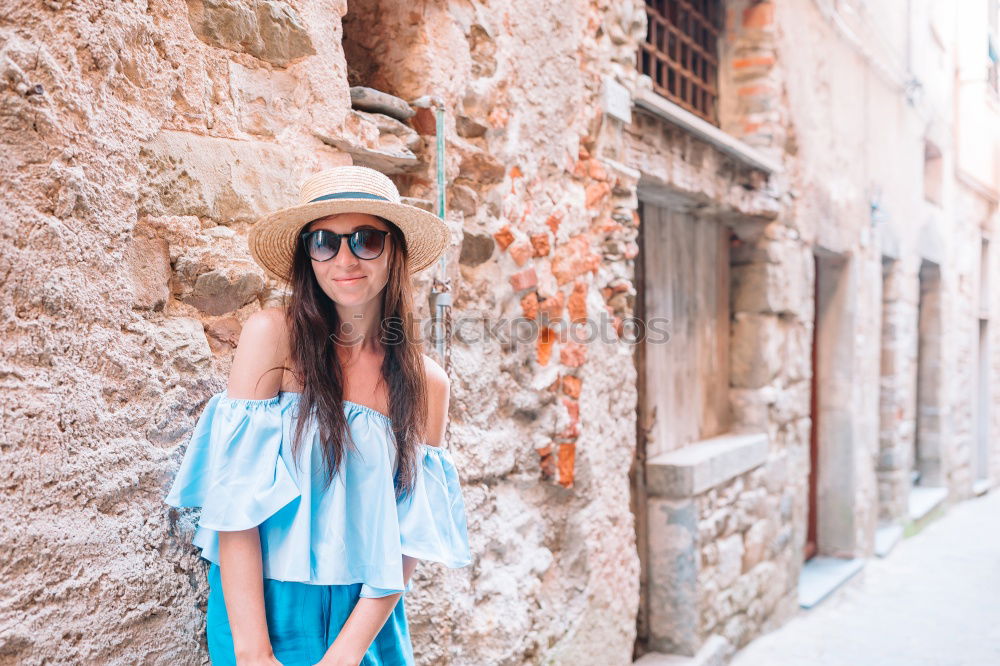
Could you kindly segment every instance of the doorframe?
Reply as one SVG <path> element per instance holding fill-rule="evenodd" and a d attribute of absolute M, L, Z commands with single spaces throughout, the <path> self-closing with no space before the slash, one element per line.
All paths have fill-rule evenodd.
<path fill-rule="evenodd" d="M 814 250 L 814 334 L 813 397 L 811 437 L 815 437 L 815 457 L 810 456 L 809 494 L 815 494 L 815 508 L 807 519 L 807 534 L 812 520 L 815 541 L 811 553 L 803 546 L 804 561 L 816 555 L 845 558 L 861 556 L 862 547 L 858 522 L 862 519 L 856 502 L 863 479 L 859 478 L 862 466 L 856 463 L 858 456 L 867 456 L 863 442 L 867 433 L 857 357 L 856 334 L 858 324 L 860 264 L 849 252 L 839 253 L 817 246 Z"/>
<path fill-rule="evenodd" d="M 645 365 L 646 361 L 645 341 L 636 345 L 634 357 L 637 373 L 637 407 L 635 452 L 629 472 L 631 508 L 635 523 L 635 536 L 639 562 L 639 601 L 636 639 L 633 645 L 633 661 L 642 656 L 649 637 L 648 564 L 648 495 L 646 483 L 647 443 L 649 433 L 653 425 L 653 415 L 648 413 L 646 401 L 642 399 L 646 389 Z M 638 251 L 634 260 L 635 273 L 633 282 L 638 296 L 635 300 L 633 312 L 645 335 L 646 308 L 644 300 L 646 272 L 644 257 L 644 202 L 640 198 L 637 209 L 640 221 L 640 228 L 636 240 Z"/>

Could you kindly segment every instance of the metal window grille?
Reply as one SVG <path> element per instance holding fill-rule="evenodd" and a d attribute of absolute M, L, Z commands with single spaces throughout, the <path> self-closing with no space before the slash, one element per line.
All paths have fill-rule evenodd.
<path fill-rule="evenodd" d="M 647 32 L 645 41 L 641 43 L 638 55 L 639 71 L 652 77 L 655 92 L 711 123 L 718 126 L 717 93 L 718 52 L 717 41 L 724 24 L 722 0 L 646 0 Z"/>

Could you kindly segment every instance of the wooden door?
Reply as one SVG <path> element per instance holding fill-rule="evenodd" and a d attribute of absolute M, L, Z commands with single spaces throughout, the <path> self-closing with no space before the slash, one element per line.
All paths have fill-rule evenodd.
<path fill-rule="evenodd" d="M 640 201 L 640 227 L 635 279 L 636 292 L 635 316 L 645 325 L 647 336 L 636 348 L 638 396 L 636 428 L 636 451 L 630 472 L 631 505 L 636 521 L 636 539 L 640 562 L 640 602 L 634 658 L 640 656 L 649 634 L 647 500 L 645 477 L 647 459 L 727 431 L 731 424 L 729 404 L 730 286 L 729 229 L 714 219 L 700 219 L 684 211 Z"/>

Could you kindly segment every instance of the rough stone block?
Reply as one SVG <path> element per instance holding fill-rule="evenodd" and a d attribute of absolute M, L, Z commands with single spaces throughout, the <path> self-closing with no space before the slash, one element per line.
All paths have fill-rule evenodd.
<path fill-rule="evenodd" d="M 459 259 L 459 263 L 464 266 L 474 267 L 484 263 L 492 256 L 496 244 L 493 238 L 486 234 L 476 233 L 465 231 L 463 234 L 463 239 Z"/>
<path fill-rule="evenodd" d="M 171 275 L 169 248 L 167 241 L 155 236 L 141 228 L 137 228 L 127 251 L 127 260 L 134 293 L 133 307 L 139 309 L 162 310 L 170 295 L 169 283 Z"/>
<path fill-rule="evenodd" d="M 721 588 L 725 589 L 734 583 L 740 575 L 742 567 L 742 562 L 744 551 L 742 534 L 733 534 L 718 541 L 719 561 L 717 567 L 718 575 L 717 579 Z"/>
<path fill-rule="evenodd" d="M 750 527 L 744 535 L 744 551 L 742 565 L 742 572 L 747 572 L 763 560 L 767 551 L 768 539 L 771 532 L 771 526 L 768 519 L 762 519 Z"/>
<path fill-rule="evenodd" d="M 295 202 L 304 165 L 291 154 L 265 142 L 238 141 L 163 130 L 140 150 L 140 162 L 143 172 L 139 204 L 139 215 L 174 216 L 193 215 L 226 223 L 255 221 L 264 214 Z"/>
<path fill-rule="evenodd" d="M 283 68 L 295 60 L 316 53 L 305 25 L 298 13 L 288 4 L 279 0 L 188 0 L 188 17 L 192 30 L 205 43 L 232 51 L 245 53 Z"/>
<path fill-rule="evenodd" d="M 698 568 L 697 543 L 697 512 L 694 502 L 650 499 L 648 505 L 649 551 L 648 556 L 649 576 L 650 638 L 656 648 L 666 652 L 694 655 L 699 646 L 698 633 L 698 601 L 697 590 Z"/>
<path fill-rule="evenodd" d="M 198 276 L 191 294 L 182 300 L 209 314 L 220 315 L 234 311 L 253 300 L 263 289 L 264 283 L 259 271 L 254 267 L 244 265 L 241 271 L 239 264 L 207 272 Z"/>
<path fill-rule="evenodd" d="M 782 351 L 784 344 L 778 317 L 764 314 L 737 313 L 732 327 L 731 364 L 732 386 L 739 388 L 759 388 L 771 382 L 779 373 L 785 358 Z"/>

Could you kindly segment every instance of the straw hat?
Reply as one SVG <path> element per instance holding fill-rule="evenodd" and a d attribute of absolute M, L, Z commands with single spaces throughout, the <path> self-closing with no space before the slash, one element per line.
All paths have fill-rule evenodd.
<path fill-rule="evenodd" d="M 410 272 L 415 273 L 434 263 L 448 246 L 449 230 L 439 217 L 422 209 L 401 202 L 397 187 L 386 175 L 374 169 L 353 165 L 328 169 L 309 176 L 301 186 L 298 204 L 271 213 L 261 218 L 249 231 L 248 242 L 252 257 L 271 277 L 286 282 L 290 282 L 293 257 L 300 232 L 306 224 L 318 218 L 345 212 L 367 213 L 385 218 L 399 227 L 406 240 Z"/>

